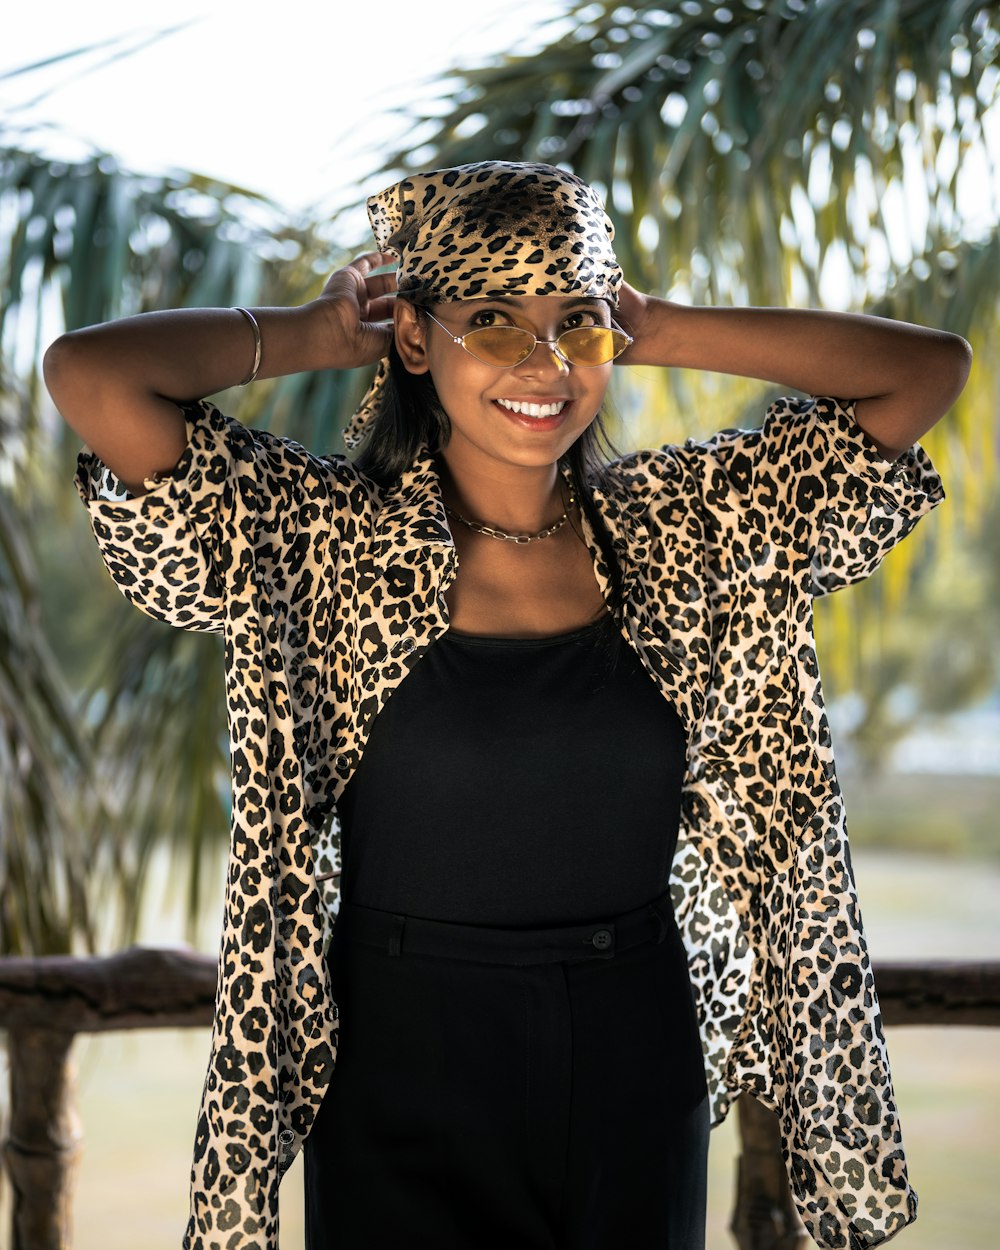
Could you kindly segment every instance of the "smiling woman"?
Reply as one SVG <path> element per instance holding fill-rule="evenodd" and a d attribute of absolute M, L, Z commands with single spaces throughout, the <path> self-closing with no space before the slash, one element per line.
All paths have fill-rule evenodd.
<path fill-rule="evenodd" d="M 398 301 L 398 337 L 400 358 L 410 374 L 430 373 L 451 431 L 442 453 L 454 483 L 472 483 L 478 472 L 504 473 L 503 465 L 536 465 L 547 475 L 597 416 L 609 384 L 612 360 L 628 346 L 629 337 L 611 328 L 607 304 L 558 299 L 552 296 L 506 297 L 484 308 L 480 300 L 437 305 L 441 318 L 404 300 Z M 519 472 L 504 496 L 511 514 L 519 508 L 516 483 L 527 479 Z M 475 508 L 473 499 L 459 498 L 458 506 Z M 474 406 L 468 401 L 478 391 L 482 402 Z M 508 417 L 509 424 L 496 422 L 497 414 Z"/>
<path fill-rule="evenodd" d="M 707 1129 L 743 1090 L 778 1111 L 796 1200 L 813 1237 L 824 1247 L 877 1245 L 914 1218 L 885 1046 L 858 909 L 812 634 L 812 599 L 863 579 L 944 495 L 917 437 L 944 413 L 966 379 L 968 346 L 956 336 L 868 317 L 766 309 L 689 309 L 643 294 L 624 282 L 601 201 L 579 178 L 549 165 L 484 162 L 408 177 L 368 202 L 377 248 L 333 274 L 319 298 L 300 308 L 187 310 L 144 315 L 63 336 L 45 357 L 55 403 L 88 443 L 77 478 L 108 568 L 129 599 L 159 620 L 225 634 L 233 775 L 233 836 L 213 1046 L 195 1148 L 187 1250 L 218 1250 L 241 1239 L 277 1250 L 278 1184 L 304 1145 L 307 1247 L 384 1245 L 611 1250 L 621 1243 L 702 1250 Z M 615 360 L 720 370 L 784 383 L 817 397 L 777 401 L 759 428 L 608 459 L 598 416 Z M 379 361 L 372 387 L 344 435 L 357 456 L 321 455 L 229 419 L 201 397 L 242 380 Z"/>

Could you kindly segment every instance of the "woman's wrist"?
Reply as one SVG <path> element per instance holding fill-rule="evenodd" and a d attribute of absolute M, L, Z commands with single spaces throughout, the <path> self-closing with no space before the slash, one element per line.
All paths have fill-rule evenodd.
<path fill-rule="evenodd" d="M 311 353 L 315 362 L 310 368 L 317 370 L 342 370 L 356 367 L 364 362 L 356 358 L 337 301 L 321 295 L 297 310 L 303 317 L 304 332 L 308 337 Z"/>
<path fill-rule="evenodd" d="M 622 315 L 635 342 L 621 358 L 624 364 L 669 367 L 680 363 L 679 350 L 683 340 L 685 307 L 651 295 L 640 296 L 633 291 L 627 310 Z"/>
<path fill-rule="evenodd" d="M 272 306 L 237 308 L 216 311 L 227 315 L 225 325 L 212 326 L 208 332 L 220 334 L 212 353 L 219 381 L 213 380 L 214 390 L 298 373 L 355 368 L 377 358 L 366 352 L 362 336 L 352 330 L 328 299 L 319 298 L 300 305 L 288 307 Z M 201 394 L 210 394 L 215 392 L 198 389 Z M 227 376 L 221 381 L 223 370 Z"/>
<path fill-rule="evenodd" d="M 294 307 L 263 310 L 262 333 L 265 357 L 267 352 L 266 326 L 270 326 L 274 336 L 272 366 L 265 376 L 272 377 L 295 373 L 344 368 L 337 350 L 337 338 L 330 317 L 321 300 L 316 299 Z"/>
<path fill-rule="evenodd" d="M 242 345 L 245 368 L 243 376 L 227 382 L 226 386 L 245 384 L 255 362 L 258 366 L 253 380 L 261 381 L 298 373 L 338 367 L 332 360 L 328 322 L 315 300 L 306 304 L 290 307 L 254 307 L 231 310 L 242 319 L 237 328 L 242 330 Z M 256 335 L 247 315 L 253 318 L 259 337 L 259 361 L 256 360 Z"/>

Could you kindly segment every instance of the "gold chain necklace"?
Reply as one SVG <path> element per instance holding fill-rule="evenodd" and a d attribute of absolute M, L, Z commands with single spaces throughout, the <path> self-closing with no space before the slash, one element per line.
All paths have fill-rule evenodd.
<path fill-rule="evenodd" d="M 575 502 L 575 495 L 570 485 L 568 503 L 560 518 L 551 525 L 534 534 L 513 534 L 498 528 L 485 525 L 467 518 L 445 504 L 445 511 L 452 517 L 474 531 L 489 537 L 522 545 L 542 540 L 558 532 L 567 523 L 569 512 Z"/>

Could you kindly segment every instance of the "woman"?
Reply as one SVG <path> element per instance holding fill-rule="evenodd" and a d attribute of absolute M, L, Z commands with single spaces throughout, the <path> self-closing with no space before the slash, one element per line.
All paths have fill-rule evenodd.
<path fill-rule="evenodd" d="M 767 309 L 692 309 L 642 294 L 623 282 L 604 209 L 585 183 L 551 166 L 481 163 L 407 178 L 368 203 L 378 248 L 335 273 L 318 299 L 300 308 L 158 312 L 63 336 L 46 355 L 47 382 L 59 408 L 89 445 L 77 476 L 108 568 L 130 600 L 161 620 L 225 633 L 234 788 L 233 840 L 213 1045 L 195 1148 L 187 1247 L 277 1246 L 277 1183 L 304 1141 L 309 1247 L 703 1246 L 706 1127 L 744 1089 L 779 1112 L 796 1200 L 814 1239 L 829 1247 L 874 1245 L 914 1218 L 877 1006 L 856 903 L 811 631 L 811 598 L 863 578 L 944 492 L 917 438 L 949 408 L 968 375 L 968 344 L 952 335 L 867 317 Z M 598 416 L 614 361 L 741 373 L 836 399 L 779 400 L 759 428 L 601 462 Z M 347 441 L 365 444 L 355 464 L 238 425 L 199 399 L 242 380 L 382 361 Z M 337 834 L 343 832 L 342 898 L 337 891 Z"/>

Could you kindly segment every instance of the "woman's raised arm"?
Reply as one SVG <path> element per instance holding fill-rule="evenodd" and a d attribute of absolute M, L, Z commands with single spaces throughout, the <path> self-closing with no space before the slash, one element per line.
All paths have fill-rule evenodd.
<path fill-rule="evenodd" d="M 811 394 L 856 400 L 855 417 L 888 461 L 897 458 L 944 415 L 964 387 L 971 363 L 971 349 L 965 339 L 953 334 L 869 315 L 772 308 L 689 307 L 642 294 L 625 284 L 620 295 L 619 314 L 636 341 L 620 359 L 622 363 L 683 367 L 728 373 L 770 381 Z"/>
<path fill-rule="evenodd" d="M 240 383 L 250 374 L 255 357 L 255 334 L 249 319 L 235 309 L 189 309 L 142 314 L 64 334 L 44 355 L 45 382 L 57 408 L 90 448 L 135 495 L 143 492 L 143 479 L 173 467 L 185 449 L 185 423 L 176 402 L 201 398 Z M 261 348 L 258 379 L 314 370 L 351 368 L 374 362 L 387 352 L 392 328 L 380 323 L 390 318 L 394 275 L 371 273 L 391 259 L 386 253 L 366 253 L 332 275 L 319 298 L 295 308 L 256 308 L 251 310 L 260 330 Z"/>

